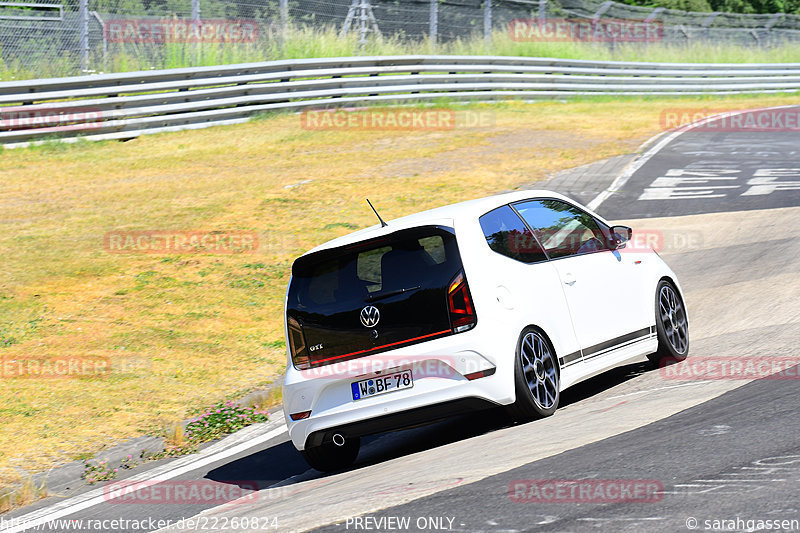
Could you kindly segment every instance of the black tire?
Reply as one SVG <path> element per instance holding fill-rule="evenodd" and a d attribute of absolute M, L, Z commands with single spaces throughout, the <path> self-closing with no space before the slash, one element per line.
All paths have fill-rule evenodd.
<path fill-rule="evenodd" d="M 541 330 L 533 327 L 527 327 L 521 332 L 517 345 L 515 357 L 515 381 L 516 401 L 506 408 L 508 413 L 516 422 L 524 422 L 552 415 L 557 409 L 560 399 L 560 370 L 557 357 L 550 342 Z"/>
<path fill-rule="evenodd" d="M 322 472 L 330 472 L 340 470 L 351 466 L 355 461 L 359 452 L 360 446 L 360 438 L 356 437 L 346 439 L 344 445 L 338 446 L 329 441 L 315 447 L 307 448 L 301 452 L 304 458 L 311 467 Z"/>
<path fill-rule="evenodd" d="M 686 314 L 684 302 L 680 293 L 672 282 L 664 279 L 660 281 L 657 287 L 655 297 L 655 312 L 658 347 L 657 351 L 647 356 L 653 364 L 662 366 L 673 363 L 683 361 L 688 355 L 689 349 L 688 318 Z"/>

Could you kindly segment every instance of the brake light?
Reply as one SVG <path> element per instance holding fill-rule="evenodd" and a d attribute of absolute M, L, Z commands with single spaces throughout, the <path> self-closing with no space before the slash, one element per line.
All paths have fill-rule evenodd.
<path fill-rule="evenodd" d="M 459 272 L 451 282 L 448 291 L 448 300 L 451 322 L 454 334 L 471 329 L 476 324 L 477 320 L 465 276 L 463 272 Z"/>
<path fill-rule="evenodd" d="M 301 370 L 306 369 L 310 367 L 310 363 L 303 332 L 302 327 L 296 319 L 289 317 L 287 321 L 289 343 L 292 361 L 295 367 Z"/>
<path fill-rule="evenodd" d="M 290 414 L 290 418 L 294 421 L 301 420 L 309 418 L 311 411 L 305 411 L 301 412 L 295 413 Z"/>

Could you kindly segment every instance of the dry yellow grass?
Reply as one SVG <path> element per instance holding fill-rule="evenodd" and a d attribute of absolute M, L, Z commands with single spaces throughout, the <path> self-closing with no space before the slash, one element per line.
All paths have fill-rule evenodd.
<path fill-rule="evenodd" d="M 547 103 L 457 107 L 490 114 L 492 125 L 443 131 L 304 131 L 298 115 L 279 115 L 243 125 L 144 137 L 129 142 L 5 151 L 0 156 L 0 329 L 0 355 L 5 361 L 47 357 L 110 357 L 116 369 L 121 362 L 129 365 L 106 376 L 65 379 L 3 379 L 0 390 L 0 485 L 22 479 L 21 469 L 34 472 L 140 433 L 161 430 L 195 410 L 254 389 L 278 376 L 284 365 L 282 306 L 291 260 L 308 248 L 376 221 L 363 200 L 368 196 L 386 219 L 457 201 L 483 196 L 543 178 L 551 172 L 630 151 L 659 130 L 659 112 L 666 107 L 741 107 L 792 102 L 790 97 L 754 99 Z M 261 245 L 255 254 L 186 255 L 108 254 L 102 240 L 110 230 L 242 230 L 259 232 Z"/>
<path fill-rule="evenodd" d="M 13 491 L 6 487 L 0 491 L 0 513 L 8 512 L 16 508 L 22 507 L 42 498 L 47 495 L 47 487 L 44 481 L 36 483 L 30 475 L 24 475 L 22 481 L 14 487 Z"/>

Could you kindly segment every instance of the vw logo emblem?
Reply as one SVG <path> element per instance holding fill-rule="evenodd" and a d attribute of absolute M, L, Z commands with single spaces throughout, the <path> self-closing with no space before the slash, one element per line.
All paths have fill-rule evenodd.
<path fill-rule="evenodd" d="M 360 320 L 363 326 L 370 328 L 375 327 L 378 323 L 380 319 L 380 313 L 378 309 L 374 306 L 366 306 L 361 310 L 360 315 Z"/>

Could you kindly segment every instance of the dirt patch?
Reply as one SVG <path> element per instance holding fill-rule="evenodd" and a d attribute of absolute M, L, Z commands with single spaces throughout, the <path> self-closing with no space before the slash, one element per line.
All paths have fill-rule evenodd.
<path fill-rule="evenodd" d="M 486 135 L 480 145 L 470 146 L 444 151 L 429 157 L 417 157 L 407 158 L 375 167 L 374 172 L 385 178 L 408 178 L 426 174 L 435 174 L 447 172 L 471 170 L 480 167 L 499 167 L 501 162 L 517 158 L 529 159 L 539 157 L 546 157 L 563 150 L 588 150 L 602 143 L 605 139 L 578 133 L 545 130 L 528 128 L 516 130 L 493 135 Z"/>

